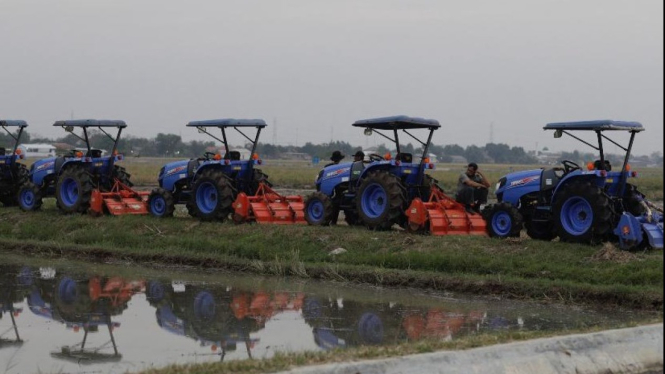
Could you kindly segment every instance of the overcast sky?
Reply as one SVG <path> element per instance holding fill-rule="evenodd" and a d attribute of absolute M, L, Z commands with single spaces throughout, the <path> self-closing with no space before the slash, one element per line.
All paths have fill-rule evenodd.
<path fill-rule="evenodd" d="M 208 0 L 69 0 L 65 1 L 0 0 L 0 118 L 27 119 L 31 133 L 54 137 L 65 133 L 51 124 L 56 120 L 73 118 L 124 119 L 129 125 L 127 133 L 151 138 L 160 132 L 181 134 L 184 140 L 205 138 L 183 125 L 192 120 L 220 118 L 264 118 L 269 125 L 262 138 L 264 142 L 302 145 L 306 142 L 347 141 L 354 145 L 367 145 L 369 141 L 351 123 L 359 119 L 400 114 L 438 119 L 443 126 L 432 139 L 437 144 L 480 145 L 491 141 L 532 149 L 548 146 L 551 150 L 586 149 L 574 140 L 556 139 L 541 129 L 547 122 L 598 119 L 640 120 L 647 130 L 637 137 L 634 154 L 646 154 L 663 150 L 663 0 L 367 0 L 254 0 L 232 1 Z"/>

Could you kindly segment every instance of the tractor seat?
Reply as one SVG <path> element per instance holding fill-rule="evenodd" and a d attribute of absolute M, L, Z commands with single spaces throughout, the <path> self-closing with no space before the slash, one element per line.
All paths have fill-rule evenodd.
<path fill-rule="evenodd" d="M 412 161 L 412 154 L 408 153 L 401 153 L 397 155 L 396 159 L 402 162 L 407 163 L 411 163 Z"/>
<path fill-rule="evenodd" d="M 600 170 L 611 171 L 611 166 L 609 161 L 608 160 L 604 160 L 604 168 L 601 168 L 601 162 L 600 160 L 596 160 L 595 162 L 594 160 L 594 169 L 596 170 Z"/>
<path fill-rule="evenodd" d="M 99 158 L 103 157 L 102 156 L 102 151 L 98 149 L 92 149 L 86 153 L 86 157 Z"/>
<path fill-rule="evenodd" d="M 4 156 L 6 153 L 6 149 L 1 147 L 0 148 L 0 156 Z"/>
<path fill-rule="evenodd" d="M 240 152 L 236 151 L 230 151 L 226 153 L 224 159 L 235 160 L 240 160 L 241 158 Z"/>

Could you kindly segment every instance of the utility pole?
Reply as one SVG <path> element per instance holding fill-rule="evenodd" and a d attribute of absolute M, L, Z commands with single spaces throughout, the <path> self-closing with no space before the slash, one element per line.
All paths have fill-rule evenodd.
<path fill-rule="evenodd" d="M 494 142 L 494 132 L 493 125 L 494 127 L 494 123 L 493 120 L 490 124 L 490 135 L 489 142 L 493 144 Z"/>
<path fill-rule="evenodd" d="M 277 126 L 277 119 L 275 118 L 273 118 L 273 126 L 272 141 L 273 145 L 276 145 L 276 136 L 277 130 L 276 132 Z"/>

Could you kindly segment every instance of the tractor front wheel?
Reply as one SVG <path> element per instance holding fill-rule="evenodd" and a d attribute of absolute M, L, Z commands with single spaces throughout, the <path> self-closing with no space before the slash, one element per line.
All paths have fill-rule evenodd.
<path fill-rule="evenodd" d="M 56 186 L 56 200 L 58 208 L 64 213 L 68 214 L 75 213 L 86 213 L 90 205 L 90 201 L 93 187 L 90 175 L 84 168 L 75 166 L 65 169 L 58 179 Z"/>
<path fill-rule="evenodd" d="M 497 204 L 489 205 L 483 210 L 482 215 L 487 223 L 487 230 L 490 237 L 504 238 L 511 237 L 519 237 L 523 224 L 523 220 L 522 216 L 514 206 L 508 203 L 499 203 Z"/>
<path fill-rule="evenodd" d="M 38 210 L 42 205 L 42 196 L 40 188 L 31 182 L 27 182 L 20 187 L 17 195 L 17 199 L 19 207 L 22 211 L 31 211 Z"/>
<path fill-rule="evenodd" d="M 220 170 L 209 169 L 204 171 L 196 180 L 192 187 L 192 194 L 187 204 L 187 208 L 191 216 L 196 217 L 204 221 L 222 220 L 226 219 L 233 210 L 232 204 L 235 199 L 235 191 L 228 177 Z"/>
<path fill-rule="evenodd" d="M 595 244 L 608 237 L 612 229 L 612 220 L 613 212 L 609 199 L 600 188 L 589 183 L 583 182 L 573 182 L 569 185 L 565 186 L 561 193 L 556 197 L 553 207 L 555 231 L 562 241 Z"/>
<path fill-rule="evenodd" d="M 328 226 L 335 220 L 334 218 L 335 210 L 332 202 L 328 196 L 320 192 L 315 192 L 308 197 L 305 203 L 305 218 L 308 224 L 316 226 Z"/>
<path fill-rule="evenodd" d="M 406 197 L 401 182 L 396 176 L 385 171 L 376 171 L 370 173 L 366 179 L 361 183 L 356 200 L 357 210 L 361 219 L 369 229 L 387 230 L 391 228 L 393 224 L 401 222 L 406 208 Z"/>
<path fill-rule="evenodd" d="M 162 188 L 156 188 L 151 191 L 148 200 L 148 209 L 150 213 L 153 217 L 162 218 L 172 217 L 174 212 L 175 207 L 174 200 L 172 193 Z"/>

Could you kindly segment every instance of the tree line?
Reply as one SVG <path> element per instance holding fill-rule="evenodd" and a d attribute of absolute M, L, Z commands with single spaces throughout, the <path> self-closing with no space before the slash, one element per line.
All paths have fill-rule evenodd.
<path fill-rule="evenodd" d="M 146 138 L 129 135 L 121 137 L 118 147 L 119 151 L 127 156 L 142 157 L 179 157 L 188 158 L 201 156 L 207 148 L 220 147 L 213 141 L 183 141 L 180 135 L 160 133 L 153 138 Z M 535 153 L 526 152 L 523 147 L 511 146 L 501 143 L 488 143 L 483 146 L 472 145 L 464 147 L 456 144 L 441 145 L 431 144 L 428 153 L 434 154 L 439 162 L 452 162 L 463 158 L 469 162 L 517 164 L 538 164 Z M 302 146 L 289 146 L 266 143 L 258 143 L 257 151 L 264 159 L 281 158 L 288 154 L 301 154 L 327 160 L 334 151 L 338 150 L 347 156 L 346 160 L 350 160 L 355 152 L 364 148 L 343 141 L 336 141 L 326 143 L 316 144 L 308 142 Z M 20 143 L 46 143 L 50 144 L 61 143 L 75 148 L 84 146 L 83 142 L 71 133 L 55 139 L 34 137 L 25 130 Z M 88 134 L 92 148 L 112 150 L 113 141 L 100 131 L 93 130 Z M 562 153 L 560 158 L 578 162 L 598 158 L 595 154 L 575 151 Z M 418 156 L 423 152 L 419 144 L 416 148 L 412 143 L 403 144 L 400 151 Z M 0 146 L 8 148 L 13 146 L 13 139 L 3 131 L 0 135 Z M 388 152 L 395 152 L 394 148 L 381 144 L 373 148 L 373 152 L 382 155 Z M 650 157 L 656 164 L 662 164 L 663 156 L 655 151 Z M 613 162 L 620 162 L 622 157 L 615 155 L 606 156 Z M 249 149 L 250 145 L 246 143 L 245 148 Z"/>

